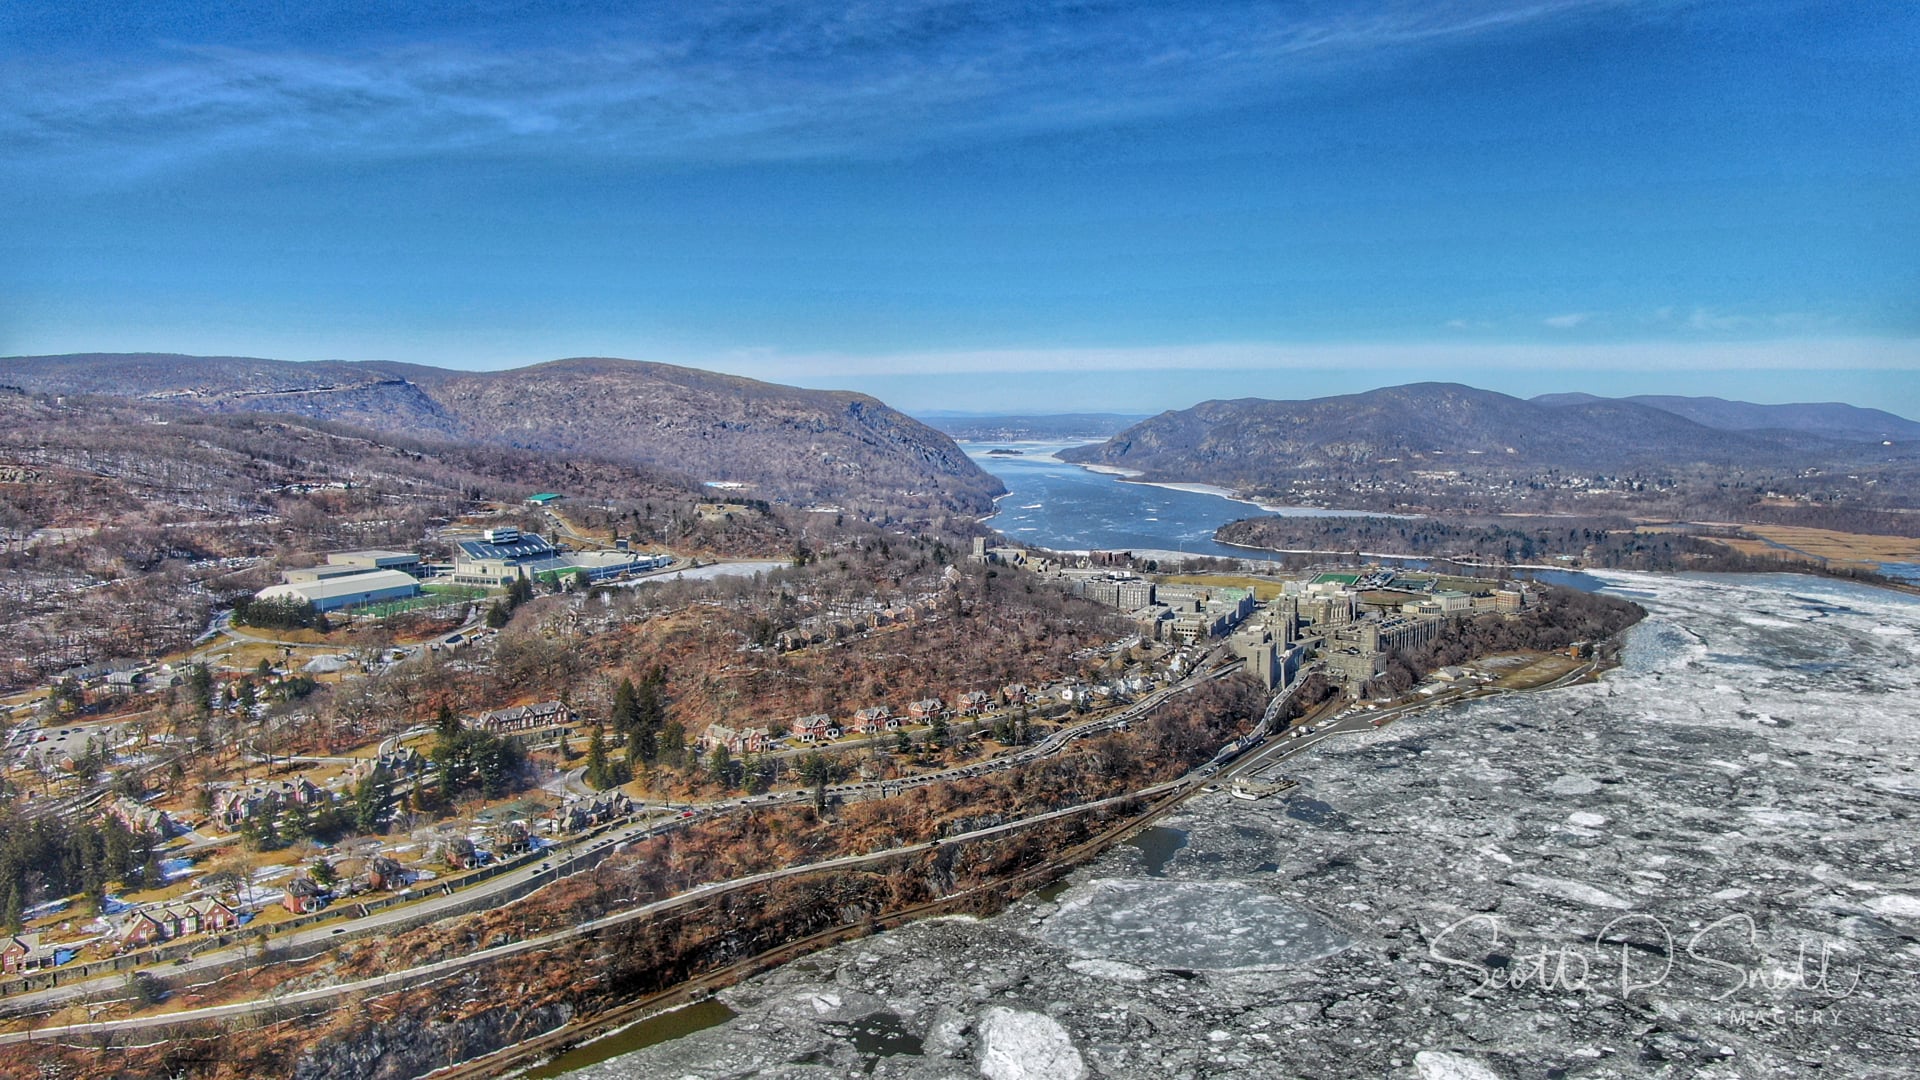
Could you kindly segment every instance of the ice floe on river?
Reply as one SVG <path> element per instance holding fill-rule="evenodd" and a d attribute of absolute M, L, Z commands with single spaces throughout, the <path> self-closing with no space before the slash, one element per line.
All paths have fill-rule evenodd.
<path fill-rule="evenodd" d="M 1905 595 L 1801 576 L 1688 577 L 1606 574 L 1610 586 L 1647 606 L 1651 618 L 1631 632 L 1623 666 L 1596 684 L 1437 709 L 1295 759 L 1299 789 L 1255 804 L 1216 794 L 1195 799 L 1165 824 L 1187 835 L 1177 853 L 1155 864 L 1123 846 L 1081 869 L 1052 901 L 1033 896 L 991 920 L 934 920 L 848 944 L 750 980 L 724 995 L 740 1015 L 723 1025 L 588 1069 L 581 1077 L 1286 1077 L 1436 1079 L 1920 1076 L 1920 821 L 1920 602 Z"/>

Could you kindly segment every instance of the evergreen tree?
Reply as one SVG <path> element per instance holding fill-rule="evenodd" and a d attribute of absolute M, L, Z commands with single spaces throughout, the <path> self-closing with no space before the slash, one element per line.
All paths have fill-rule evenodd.
<path fill-rule="evenodd" d="M 284 846 L 284 842 L 279 821 L 280 812 L 277 807 L 267 806 L 258 817 L 253 840 L 253 847 L 259 851 L 268 851 L 277 850 Z"/>
<path fill-rule="evenodd" d="M 601 725 L 596 724 L 591 732 L 586 753 L 586 763 L 584 775 L 585 782 L 596 790 L 604 790 L 613 786 L 613 779 L 610 769 Z"/>
<path fill-rule="evenodd" d="M 305 804 L 295 801 L 285 806 L 279 826 L 282 835 L 289 840 L 309 839 L 314 831 L 311 812 Z"/>
<path fill-rule="evenodd" d="M 530 601 L 534 598 L 533 582 L 525 576 L 515 577 L 508 587 L 506 594 L 506 600 L 510 611 Z"/>
<path fill-rule="evenodd" d="M 685 760 L 685 728 L 679 721 L 668 721 L 661 729 L 658 742 L 658 759 L 674 766 L 682 765 Z"/>
<path fill-rule="evenodd" d="M 391 795 L 392 779 L 385 767 L 378 767 L 357 785 L 354 797 L 354 826 L 356 831 L 363 834 L 375 832 L 379 825 L 379 820 Z"/>
<path fill-rule="evenodd" d="M 800 772 L 802 777 L 813 786 L 815 812 L 824 814 L 826 807 L 826 787 L 832 775 L 832 765 L 830 759 L 818 751 L 813 751 L 803 757 L 800 763 Z"/>
<path fill-rule="evenodd" d="M 623 677 L 616 688 L 613 698 L 610 719 L 613 730 L 624 735 L 630 735 L 637 729 L 639 720 L 638 692 L 630 677 Z"/>
<path fill-rule="evenodd" d="M 204 664 L 195 664 L 187 669 L 185 684 L 189 696 L 197 713 L 203 715 L 209 710 L 213 682 L 211 670 Z"/>
<path fill-rule="evenodd" d="M 637 734 L 629 738 L 625 750 L 624 773 L 629 778 L 644 775 L 648 770 L 652 759 L 642 754 L 642 736 Z"/>

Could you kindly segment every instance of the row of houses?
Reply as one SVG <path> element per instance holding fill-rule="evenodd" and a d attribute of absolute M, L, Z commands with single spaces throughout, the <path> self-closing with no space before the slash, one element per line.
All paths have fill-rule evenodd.
<path fill-rule="evenodd" d="M 159 808 L 122 794 L 107 806 L 105 813 L 116 819 L 132 833 L 150 833 L 164 839 L 173 836 L 179 830 L 168 814 Z"/>
<path fill-rule="evenodd" d="M 122 949 L 143 947 L 194 934 L 215 934 L 238 928 L 244 920 L 236 907 L 218 899 L 208 899 L 192 904 L 170 904 L 140 909 L 128 916 L 118 936 Z"/>
<path fill-rule="evenodd" d="M 229 830 L 237 829 L 244 822 L 262 817 L 293 805 L 314 806 L 328 802 L 331 796 L 302 776 L 291 780 L 273 781 L 227 787 L 215 793 L 212 803 L 212 818 Z"/>
<path fill-rule="evenodd" d="M 775 637 L 775 646 L 779 651 L 788 652 L 832 641 L 846 640 L 865 631 L 898 625 L 918 624 L 937 612 L 938 597 L 928 597 L 914 602 L 879 608 L 857 615 L 835 619 L 817 618 L 808 620 L 800 626 L 783 632 Z"/>
<path fill-rule="evenodd" d="M 403 747 L 394 751 L 383 753 L 354 765 L 348 771 L 348 780 L 356 782 L 383 770 L 391 778 L 400 779 L 415 776 L 425 772 L 429 761 L 416 748 Z"/>
<path fill-rule="evenodd" d="M 334 899 L 372 892 L 401 889 L 413 883 L 417 874 L 390 856 L 377 855 L 368 859 L 360 872 L 329 886 L 324 886 L 306 876 L 292 878 L 285 889 L 282 904 L 287 910 L 295 914 L 303 914 L 321 909 Z"/>
<path fill-rule="evenodd" d="M 510 707 L 481 714 L 470 726 L 478 730 L 494 734 L 505 734 L 573 724 L 577 719 L 577 714 L 560 701 L 545 701 L 531 704 Z"/>
<path fill-rule="evenodd" d="M 631 815 L 635 807 L 634 803 L 616 788 L 587 797 L 569 798 L 551 812 L 548 819 L 549 830 L 554 833 L 569 833 L 623 819 Z"/>
<path fill-rule="evenodd" d="M 482 839 L 484 847 L 476 844 L 471 836 L 464 832 L 438 835 L 429 845 L 428 861 L 438 861 L 454 870 L 464 870 L 479 866 L 490 858 L 506 858 L 522 853 L 531 847 L 531 836 L 525 821 L 510 820 L 493 824 L 486 829 Z"/>
<path fill-rule="evenodd" d="M 974 690 L 959 694 L 951 710 L 941 698 L 929 697 L 911 702 L 903 715 L 895 713 L 889 705 L 874 705 L 857 710 L 849 722 L 843 723 L 826 714 L 813 714 L 797 718 L 790 723 L 786 734 L 805 743 L 813 743 L 838 739 L 844 734 L 873 735 L 897 730 L 905 723 L 925 723 L 950 715 L 969 717 L 980 715 L 992 707 L 993 697 L 987 691 Z M 735 754 L 764 752 L 772 747 L 779 736 L 766 727 L 735 727 L 717 723 L 709 726 L 699 742 L 703 752 L 722 747 Z M 1025 704 L 1030 698 L 1025 684 L 1009 684 L 1001 689 L 1002 700 L 1009 705 Z"/>

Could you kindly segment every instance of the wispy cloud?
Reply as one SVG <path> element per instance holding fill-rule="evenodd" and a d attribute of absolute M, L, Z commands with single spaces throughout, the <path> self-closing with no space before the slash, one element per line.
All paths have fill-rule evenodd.
<path fill-rule="evenodd" d="M 750 350 L 689 360 L 740 374 L 773 379 L 830 376 L 995 373 L 1040 371 L 1096 373 L 1175 370 L 1244 371 L 1324 370 L 1445 371 L 1484 369 L 1592 371 L 1851 370 L 1920 371 L 1920 338 L 1831 338 L 1748 342 L 1652 341 L 1541 345 L 1506 343 L 1350 343 L 1330 344 L 1226 343 L 1155 347 L 921 351 L 881 354 L 807 353 Z"/>
<path fill-rule="evenodd" d="M 474 24 L 415 28 L 404 38 L 322 48 L 303 42 L 242 47 L 230 41 L 178 40 L 104 59 L 55 59 L 18 44 L 0 57 L 0 146 L 16 157 L 95 155 L 152 166 L 226 150 L 267 148 L 321 155 L 380 155 L 479 147 L 563 148 L 657 159 L 724 160 L 906 152 L 939 141 L 1060 130 L 1235 103 L 1328 65 L 1544 21 L 1606 0 L 1462 0 L 1440 4 L 1392 0 L 1306 12 L 1246 2 L 1169 10 L 1123 3 L 1044 7 L 923 2 L 867 5 L 689 4 L 637 17 L 578 16 L 517 38 Z"/>
<path fill-rule="evenodd" d="M 1557 329 L 1574 329 L 1590 322 L 1594 317 L 1592 313 L 1582 312 L 1577 312 L 1551 316 L 1543 319 L 1542 324 L 1548 328 Z"/>
<path fill-rule="evenodd" d="M 1803 334 L 1832 329 L 1840 320 L 1832 314 L 1798 311 L 1774 312 L 1732 312 L 1704 307 L 1694 308 L 1683 324 L 1690 331 L 1721 334 L 1753 334 L 1758 333 Z"/>

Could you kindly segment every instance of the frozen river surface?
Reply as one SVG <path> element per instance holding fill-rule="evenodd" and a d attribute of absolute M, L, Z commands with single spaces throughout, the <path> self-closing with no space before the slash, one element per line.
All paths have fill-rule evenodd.
<path fill-rule="evenodd" d="M 1920 604 L 1907 596 L 1800 577 L 1685 578 L 1606 575 L 1652 613 L 1631 635 L 1624 666 L 1599 684 L 1437 710 L 1295 760 L 1300 789 L 1260 803 L 1204 796 L 1167 823 L 1188 836 L 1162 867 L 1125 845 L 1094 862 L 1049 902 L 1032 897 L 992 920 L 937 919 L 840 947 L 747 982 L 724 995 L 739 1015 L 723 1025 L 590 1068 L 579 1077 L 1347 1077 L 1470 1080 L 1493 1078 L 1920 1076 L 1920 860 L 1914 847 L 1920 792 Z"/>

